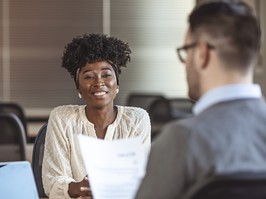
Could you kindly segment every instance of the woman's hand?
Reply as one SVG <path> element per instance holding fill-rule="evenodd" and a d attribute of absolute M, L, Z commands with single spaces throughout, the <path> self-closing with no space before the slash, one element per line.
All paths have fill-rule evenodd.
<path fill-rule="evenodd" d="M 71 198 L 77 198 L 81 196 L 81 198 L 85 197 L 86 198 L 92 198 L 92 195 L 88 180 L 88 178 L 86 175 L 83 180 L 79 182 L 71 182 L 69 185 L 68 193 Z"/>

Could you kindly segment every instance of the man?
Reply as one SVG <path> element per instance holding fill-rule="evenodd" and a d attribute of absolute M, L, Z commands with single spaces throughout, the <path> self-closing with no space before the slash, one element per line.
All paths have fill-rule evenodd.
<path fill-rule="evenodd" d="M 242 2 L 232 1 L 217 1 L 204 4 L 195 8 L 189 17 L 189 28 L 186 35 L 184 46 L 178 49 L 180 61 L 185 62 L 190 99 L 198 100 L 193 109 L 194 116 L 186 119 L 173 122 L 165 126 L 157 139 L 153 143 L 147 167 L 147 171 L 136 197 L 138 199 L 179 198 L 190 188 L 198 184 L 205 177 L 212 174 L 245 171 L 258 171 L 266 169 L 266 105 L 259 86 L 252 83 L 253 79 L 253 71 L 255 66 L 260 44 L 260 29 L 258 23 L 249 6 Z"/>

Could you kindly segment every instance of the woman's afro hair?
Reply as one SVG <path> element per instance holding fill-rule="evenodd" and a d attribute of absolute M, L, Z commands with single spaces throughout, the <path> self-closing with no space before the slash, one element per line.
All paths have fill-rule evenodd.
<path fill-rule="evenodd" d="M 109 37 L 103 34 L 98 34 L 92 33 L 94 34 L 86 34 L 79 36 L 74 37 L 71 42 L 66 45 L 63 53 L 62 62 L 62 67 L 64 67 L 76 81 L 76 73 L 77 69 L 83 67 L 88 63 L 93 63 L 101 61 L 107 61 L 113 65 L 117 69 L 116 73 L 121 74 L 121 67 L 125 67 L 130 60 L 130 55 L 131 51 L 128 44 L 118 39 L 113 37 Z"/>

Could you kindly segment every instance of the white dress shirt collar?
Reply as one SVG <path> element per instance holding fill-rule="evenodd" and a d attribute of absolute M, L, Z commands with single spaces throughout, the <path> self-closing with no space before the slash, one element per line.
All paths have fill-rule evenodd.
<path fill-rule="evenodd" d="M 197 103 L 195 105 L 193 109 L 193 113 L 196 115 L 202 112 L 208 108 L 213 105 L 221 102 L 239 99 L 252 98 L 260 98 L 262 95 L 260 86 L 256 84 L 230 84 L 232 85 L 227 85 L 216 88 L 209 91 L 201 97 Z"/>

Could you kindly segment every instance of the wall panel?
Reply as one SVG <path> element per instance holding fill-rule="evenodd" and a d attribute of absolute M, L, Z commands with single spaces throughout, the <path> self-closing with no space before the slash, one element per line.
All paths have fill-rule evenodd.
<path fill-rule="evenodd" d="M 65 69 L 61 68 L 61 60 L 62 54 L 65 44 L 69 42 L 74 35 L 79 35 L 85 33 L 98 32 L 102 32 L 102 2 L 97 0 L 78 0 L 74 1 L 66 0 L 48 0 L 44 1 L 36 0 L 9 0 L 10 18 L 10 74 L 10 101 L 14 101 L 19 103 L 26 108 L 51 108 L 63 104 L 72 104 L 81 103 L 78 98 L 74 83 Z"/>

